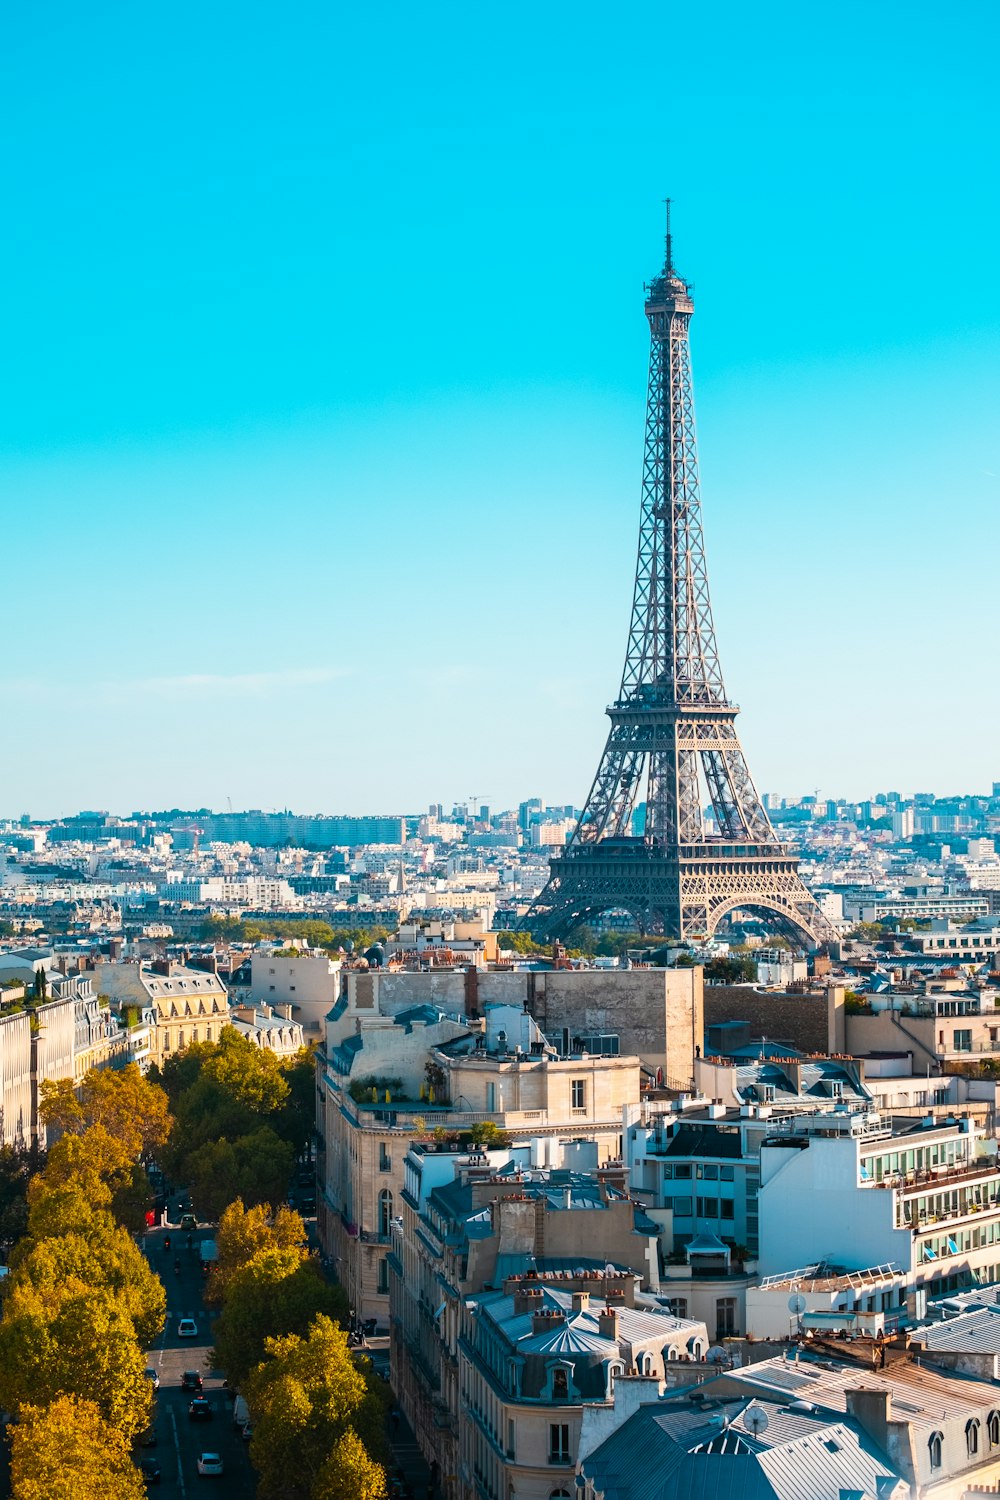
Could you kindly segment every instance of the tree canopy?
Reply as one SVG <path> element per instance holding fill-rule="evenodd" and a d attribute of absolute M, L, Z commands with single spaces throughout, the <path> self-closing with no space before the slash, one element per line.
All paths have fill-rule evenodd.
<path fill-rule="evenodd" d="M 273 1215 L 269 1204 L 263 1203 L 246 1207 L 242 1199 L 238 1198 L 225 1208 L 220 1217 L 216 1236 L 217 1258 L 210 1275 L 208 1290 L 211 1301 L 223 1300 L 233 1275 L 263 1250 L 275 1248 L 297 1251 L 303 1260 L 308 1256 L 305 1224 L 299 1214 L 283 1206 Z"/>
<path fill-rule="evenodd" d="M 153 1155 L 166 1143 L 171 1125 L 167 1097 L 164 1091 L 142 1074 L 134 1062 L 121 1069 L 91 1070 L 79 1085 L 68 1079 L 42 1081 L 40 1113 L 46 1125 L 59 1132 L 78 1134 L 98 1124 L 135 1159 L 143 1155 Z"/>
<path fill-rule="evenodd" d="M 329 1319 L 347 1320 L 347 1302 L 343 1290 L 326 1282 L 315 1259 L 306 1259 L 300 1246 L 271 1245 L 256 1252 L 251 1259 L 228 1275 L 221 1314 L 215 1325 L 215 1346 L 212 1357 L 215 1367 L 224 1371 L 231 1385 L 240 1385 L 264 1356 L 267 1340 L 272 1337 L 305 1334 L 316 1315 L 323 1314 Z"/>
<path fill-rule="evenodd" d="M 303 1150 L 311 1136 L 314 1101 L 313 1063 L 308 1052 L 291 1060 L 280 1059 L 228 1027 L 217 1042 L 196 1044 L 166 1060 L 160 1075 L 176 1118 L 165 1160 L 173 1177 L 189 1184 L 194 1200 L 205 1217 L 218 1217 L 227 1204 L 239 1197 L 246 1203 L 279 1202 L 285 1195 L 296 1153 Z"/>
<path fill-rule="evenodd" d="M 10 1429 L 12 1494 L 15 1500 L 101 1500 L 145 1500 L 146 1488 L 140 1473 L 131 1460 L 126 1440 L 116 1430 L 108 1428 L 97 1402 L 72 1396 L 59 1396 L 46 1407 L 27 1406 L 22 1409 L 18 1423 Z"/>
<path fill-rule="evenodd" d="M 370 1365 L 352 1358 L 345 1332 L 323 1316 L 316 1316 L 304 1336 L 292 1335 L 268 1339 L 264 1357 L 246 1383 L 246 1394 L 255 1427 L 250 1452 L 260 1477 L 259 1495 L 267 1500 L 384 1500 L 385 1473 L 377 1461 L 384 1447 L 385 1386 L 372 1375 Z"/>

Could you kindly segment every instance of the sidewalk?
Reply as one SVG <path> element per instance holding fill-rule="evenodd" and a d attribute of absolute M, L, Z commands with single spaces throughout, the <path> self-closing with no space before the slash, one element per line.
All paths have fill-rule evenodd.
<path fill-rule="evenodd" d="M 400 1497 L 404 1500 L 429 1500 L 436 1492 L 432 1486 L 429 1468 L 424 1460 L 414 1435 L 405 1417 L 398 1408 L 394 1408 L 387 1425 L 387 1434 L 395 1465 L 395 1472 L 390 1470 L 390 1497 Z"/>

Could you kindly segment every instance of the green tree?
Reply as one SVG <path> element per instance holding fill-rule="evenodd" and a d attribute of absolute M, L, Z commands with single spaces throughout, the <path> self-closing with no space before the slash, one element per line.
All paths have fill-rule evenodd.
<path fill-rule="evenodd" d="M 248 1374 L 264 1356 L 266 1341 L 272 1337 L 305 1333 L 317 1314 L 344 1321 L 348 1311 L 343 1289 L 329 1285 L 323 1278 L 315 1259 L 303 1260 L 300 1249 L 275 1246 L 262 1250 L 228 1278 L 222 1312 L 215 1326 L 214 1367 L 224 1371 L 231 1385 L 242 1386 Z"/>
<path fill-rule="evenodd" d="M 193 1197 L 204 1217 L 217 1220 L 226 1207 L 238 1198 L 250 1205 L 276 1202 L 284 1196 L 294 1163 L 294 1149 L 267 1124 L 247 1135 L 207 1142 L 186 1157 L 187 1177 Z"/>
<path fill-rule="evenodd" d="M 39 1160 L 37 1151 L 21 1146 L 0 1145 L 0 1242 L 9 1246 L 17 1242 L 26 1231 L 28 1214 L 27 1201 L 28 1186 L 32 1176 L 38 1170 Z"/>
<path fill-rule="evenodd" d="M 10 1429 L 12 1500 L 115 1500 L 145 1500 L 146 1487 L 138 1470 L 131 1460 L 127 1443 L 120 1433 L 108 1427 L 98 1405 L 90 1400 L 61 1395 L 45 1407 L 29 1406 L 22 1408 L 19 1421 Z"/>
<path fill-rule="evenodd" d="M 368 1500 L 381 1500 L 373 1467 L 383 1452 L 385 1396 L 367 1361 L 354 1361 L 347 1345 L 347 1335 L 326 1317 L 316 1316 L 305 1337 L 293 1335 L 268 1339 L 264 1358 L 246 1383 L 246 1395 L 254 1423 L 251 1455 L 260 1476 L 260 1500 L 340 1500 L 341 1495 Z M 339 1450 L 346 1463 L 352 1463 L 360 1485 L 345 1490 L 332 1488 L 336 1480 L 335 1456 L 339 1446 L 352 1431 L 367 1461 L 363 1460 L 352 1442 Z"/>
<path fill-rule="evenodd" d="M 718 983 L 735 984 L 756 980 L 756 964 L 753 958 L 746 955 L 718 955 L 704 966 L 704 975 L 707 980 Z"/>

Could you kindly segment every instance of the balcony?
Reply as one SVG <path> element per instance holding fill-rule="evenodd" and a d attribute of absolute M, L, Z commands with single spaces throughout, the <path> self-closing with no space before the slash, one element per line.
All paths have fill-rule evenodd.
<path fill-rule="evenodd" d="M 995 1178 L 1000 1193 L 1000 1162 L 993 1160 L 982 1160 L 952 1167 L 930 1168 L 905 1174 L 896 1174 L 865 1184 L 874 1188 L 893 1188 L 904 1194 L 909 1194 L 953 1186 L 963 1182 Z"/>

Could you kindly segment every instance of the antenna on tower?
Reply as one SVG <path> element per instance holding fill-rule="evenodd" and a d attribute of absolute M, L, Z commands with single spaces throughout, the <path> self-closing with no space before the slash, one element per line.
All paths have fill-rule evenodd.
<path fill-rule="evenodd" d="M 674 269 L 672 255 L 671 210 L 671 200 L 669 197 L 664 200 L 666 215 L 665 254 L 664 274 L 667 278 L 674 276 Z"/>

